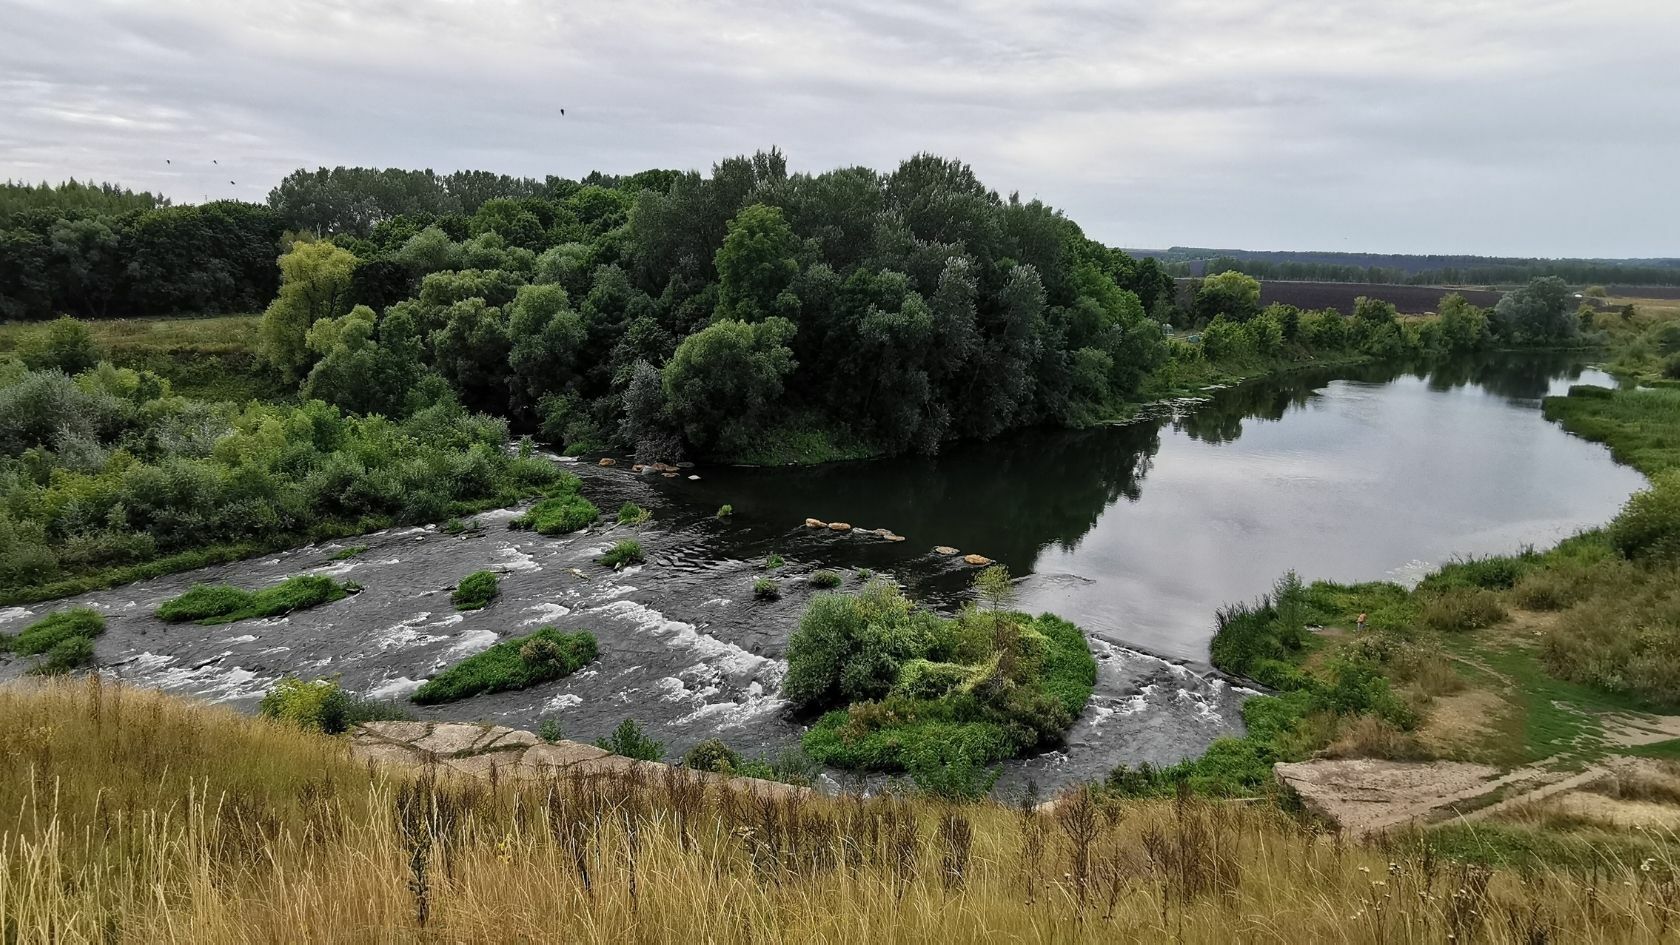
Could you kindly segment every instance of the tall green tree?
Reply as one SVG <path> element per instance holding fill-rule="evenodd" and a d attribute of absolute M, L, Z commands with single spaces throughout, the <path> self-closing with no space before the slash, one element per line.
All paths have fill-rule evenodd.
<path fill-rule="evenodd" d="M 800 271 L 801 244 L 778 208 L 755 204 L 743 209 L 728 225 L 728 233 L 716 255 L 715 263 L 719 280 L 717 318 L 747 321 L 757 321 L 776 314 L 788 317 L 797 315 L 798 300 L 788 290 Z"/>
<path fill-rule="evenodd" d="M 788 344 L 797 328 L 788 320 L 774 316 L 756 324 L 732 320 L 719 321 L 688 337 L 679 345 L 663 372 L 663 384 L 670 411 L 689 441 L 701 449 L 727 453 L 748 449 L 766 426 L 783 391 L 785 380 L 797 365 Z"/>
<path fill-rule="evenodd" d="M 315 358 L 307 343 L 308 333 L 318 320 L 339 318 L 350 310 L 352 274 L 357 262 L 356 257 L 348 251 L 326 242 L 298 242 L 280 259 L 281 285 L 278 297 L 265 310 L 261 327 L 262 348 L 266 358 L 290 380 L 299 381 L 309 372 Z"/>

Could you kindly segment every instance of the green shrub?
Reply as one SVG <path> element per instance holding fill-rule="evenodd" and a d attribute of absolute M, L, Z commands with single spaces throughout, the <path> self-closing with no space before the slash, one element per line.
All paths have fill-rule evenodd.
<path fill-rule="evenodd" d="M 458 610 L 472 610 L 484 608 L 496 597 L 499 591 L 499 579 L 492 571 L 482 570 L 471 574 L 461 580 L 451 595 L 451 601 Z"/>
<path fill-rule="evenodd" d="M 254 618 L 274 617 L 340 600 L 360 590 L 360 586 L 352 582 L 340 583 L 325 575 L 301 575 L 289 578 L 278 585 L 252 593 L 227 585 L 197 585 L 185 593 L 162 604 L 156 613 L 159 618 L 171 622 L 193 620 L 206 626 Z"/>
<path fill-rule="evenodd" d="M 819 570 L 811 575 L 809 581 L 812 586 L 821 589 L 831 589 L 841 585 L 842 580 L 838 574 L 830 570 Z"/>
<path fill-rule="evenodd" d="M 644 550 L 637 540 L 630 539 L 618 541 L 603 554 L 599 560 L 601 564 L 612 567 L 616 569 L 628 565 L 642 563 L 646 560 Z"/>
<path fill-rule="evenodd" d="M 544 719 L 539 725 L 536 733 L 542 741 L 551 744 L 561 741 L 563 737 L 562 727 L 555 719 Z"/>
<path fill-rule="evenodd" d="M 777 553 L 772 552 L 767 557 L 763 566 L 767 570 L 776 570 L 781 568 L 785 565 L 785 561 L 782 556 Z"/>
<path fill-rule="evenodd" d="M 596 741 L 596 746 L 611 753 L 645 761 L 660 761 L 664 754 L 663 744 L 646 735 L 635 721 L 626 718 L 608 737 Z"/>
<path fill-rule="evenodd" d="M 568 634 L 551 627 L 544 627 L 529 635 L 504 640 L 435 674 L 413 694 L 413 701 L 422 704 L 435 704 L 455 701 L 481 694 L 523 689 L 569 675 L 596 658 L 598 650 L 594 636 L 584 631 Z"/>
<path fill-rule="evenodd" d="M 860 582 L 867 583 L 873 579 L 874 573 L 871 569 L 865 568 L 858 568 L 854 573 L 854 577 Z"/>
<path fill-rule="evenodd" d="M 87 325 L 66 315 L 36 328 L 21 340 L 17 352 L 20 360 L 31 369 L 38 370 L 57 369 L 68 375 L 75 375 L 92 368 L 105 356 Z"/>
<path fill-rule="evenodd" d="M 741 765 L 741 756 L 718 738 L 709 738 L 695 745 L 683 757 L 683 764 L 690 769 L 725 774 L 734 774 Z"/>
<path fill-rule="evenodd" d="M 617 522 L 621 525 L 633 526 L 642 524 L 651 519 L 651 512 L 631 502 L 626 502 L 621 507 L 617 516 Z"/>
<path fill-rule="evenodd" d="M 306 682 L 294 676 L 287 676 L 279 680 L 264 696 L 260 705 L 260 712 L 265 717 L 294 724 L 307 729 L 333 734 L 344 732 L 349 724 L 350 698 L 334 679 L 320 679 Z"/>
<path fill-rule="evenodd" d="M 772 579 L 766 577 L 757 579 L 753 586 L 753 594 L 756 599 L 764 601 L 772 601 L 780 599 L 781 593 L 779 584 Z"/>
<path fill-rule="evenodd" d="M 1667 561 L 1680 560 L 1680 468 L 1652 476 L 1651 487 L 1632 496 L 1619 515 L 1608 525 L 1607 532 L 1612 546 L 1623 556 L 1630 559 Z"/>
<path fill-rule="evenodd" d="M 1661 374 L 1664 378 L 1672 380 L 1680 380 L 1680 353 L 1671 355 L 1662 362 L 1661 370 Z"/>
<path fill-rule="evenodd" d="M 734 509 L 732 504 L 724 504 L 717 510 L 716 517 L 720 519 L 728 518 L 734 514 Z"/>
<path fill-rule="evenodd" d="M 524 514 L 510 523 L 511 527 L 530 529 L 547 536 L 570 533 L 587 527 L 595 522 L 600 514 L 599 509 L 587 499 L 576 493 L 540 500 Z"/>
<path fill-rule="evenodd" d="M 61 640 L 47 651 L 44 659 L 29 671 L 35 675 L 63 675 L 93 662 L 94 652 L 93 640 L 84 636 L 75 636 Z"/>
<path fill-rule="evenodd" d="M 55 612 L 26 626 L 10 643 L 11 648 L 20 655 L 33 655 L 47 653 L 62 644 L 75 639 L 89 640 L 102 634 L 105 629 L 105 617 L 90 608 L 80 607 Z"/>
<path fill-rule="evenodd" d="M 1460 632 L 1481 629 L 1495 625 L 1506 618 L 1506 612 L 1496 594 L 1484 588 L 1457 588 L 1441 593 L 1427 596 L 1422 608 L 1421 619 L 1425 626 L 1438 632 Z"/>
<path fill-rule="evenodd" d="M 348 546 L 333 555 L 327 560 L 334 561 L 340 561 L 355 557 L 367 551 L 369 546 L 363 545 Z"/>

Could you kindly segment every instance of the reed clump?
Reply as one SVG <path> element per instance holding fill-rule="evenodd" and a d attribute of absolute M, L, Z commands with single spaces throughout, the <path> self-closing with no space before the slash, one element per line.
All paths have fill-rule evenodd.
<path fill-rule="evenodd" d="M 1031 941 L 1657 942 L 1674 933 L 1675 863 L 1607 861 L 1590 874 L 1532 871 L 1519 875 L 1443 860 L 1427 845 L 1360 846 L 1330 840 L 1270 805 L 1235 805 L 1192 797 L 1120 801 L 1090 790 L 1063 795 L 1050 810 L 895 795 L 830 797 L 792 792 L 742 794 L 686 770 L 630 766 L 612 776 L 472 779 L 438 767 L 417 773 L 358 763 L 341 739 L 95 679 L 33 680 L 0 688 L 0 941 L 195 943 L 391 941 L 448 942 L 931 942 Z"/>

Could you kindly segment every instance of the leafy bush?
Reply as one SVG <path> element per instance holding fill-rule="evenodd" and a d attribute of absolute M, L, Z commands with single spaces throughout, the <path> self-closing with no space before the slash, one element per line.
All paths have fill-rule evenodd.
<path fill-rule="evenodd" d="M 562 727 L 555 719 L 544 719 L 539 725 L 536 733 L 542 741 L 551 744 L 561 741 L 563 737 Z"/>
<path fill-rule="evenodd" d="M 334 679 L 319 679 L 307 682 L 291 675 L 279 680 L 264 696 L 260 705 L 260 712 L 265 717 L 294 724 L 304 728 L 336 735 L 346 730 L 349 724 L 349 696 Z"/>
<path fill-rule="evenodd" d="M 105 617 L 90 608 L 80 607 L 55 612 L 26 626 L 10 643 L 11 648 L 20 655 L 33 655 L 47 653 L 62 644 L 75 639 L 89 639 L 102 635 L 105 629 Z"/>
<path fill-rule="evenodd" d="M 175 397 L 157 375 L 102 365 L 73 379 L 53 370 L 0 377 L 0 476 L 8 485 L 8 502 L 0 517 L 0 600 L 42 599 L 288 546 L 361 534 L 400 522 L 428 522 L 511 502 L 554 483 L 561 474 L 549 461 L 506 454 L 506 423 L 470 413 L 422 381 L 412 384 L 416 408 L 403 420 L 350 416 L 325 404 L 215 404 Z"/>
<path fill-rule="evenodd" d="M 725 504 L 720 506 L 716 514 L 716 518 L 722 519 L 730 517 L 735 513 L 732 504 Z"/>
<path fill-rule="evenodd" d="M 1505 619 L 1506 613 L 1496 593 L 1482 588 L 1459 588 L 1425 597 L 1421 615 L 1422 621 L 1429 629 L 1444 632 L 1459 632 L 1487 628 Z"/>
<path fill-rule="evenodd" d="M 611 753 L 645 761 L 660 761 L 664 754 L 663 744 L 646 735 L 635 720 L 626 719 L 615 728 L 611 735 L 596 742 L 596 746 Z"/>
<path fill-rule="evenodd" d="M 741 765 L 741 756 L 718 738 L 709 738 L 698 743 L 683 755 L 683 764 L 690 769 L 725 774 L 734 774 Z"/>
<path fill-rule="evenodd" d="M 86 636 L 72 636 L 59 641 L 46 651 L 45 659 L 30 670 L 35 675 L 60 675 L 91 663 L 94 656 L 94 647 L 92 639 Z"/>
<path fill-rule="evenodd" d="M 368 551 L 368 546 L 364 545 L 354 545 L 343 549 L 328 558 L 329 561 L 340 561 L 350 559 Z"/>
<path fill-rule="evenodd" d="M 790 642 L 783 693 L 795 707 L 804 710 L 847 705 L 822 716 L 804 738 L 805 749 L 819 762 L 845 767 L 908 772 L 928 790 L 955 796 L 991 783 L 989 767 L 1005 759 L 1058 742 L 1091 695 L 1096 667 L 1080 629 L 1049 614 L 1033 619 L 1017 613 L 968 609 L 952 621 L 913 607 L 894 586 L 876 583 L 857 596 L 822 595 L 813 600 Z"/>
<path fill-rule="evenodd" d="M 618 541 L 603 554 L 599 560 L 601 564 L 609 566 L 616 569 L 627 565 L 644 563 L 645 559 L 644 550 L 638 541 L 631 539 Z"/>
<path fill-rule="evenodd" d="M 17 353 L 20 360 L 32 370 L 59 370 L 68 375 L 74 375 L 92 368 L 105 356 L 87 325 L 71 317 L 61 317 L 36 328 L 21 340 Z"/>
<path fill-rule="evenodd" d="M 458 610 L 469 610 L 480 609 L 488 605 L 499 593 L 499 579 L 492 571 L 482 570 L 470 574 L 461 580 L 451 595 L 451 601 Z"/>
<path fill-rule="evenodd" d="M 1680 468 L 1653 476 L 1650 487 L 1632 496 L 1621 512 L 1607 527 L 1610 544 L 1621 554 L 1628 559 L 1669 561 L 1680 560 Z"/>
<path fill-rule="evenodd" d="M 523 689 L 569 675 L 596 658 L 598 650 L 594 636 L 584 630 L 568 634 L 551 627 L 544 627 L 529 635 L 504 640 L 439 672 L 426 681 L 411 697 L 419 704 L 435 704 L 456 701 L 480 694 Z"/>
<path fill-rule="evenodd" d="M 1306 645 L 1305 624 L 1311 607 L 1306 590 L 1292 571 L 1277 582 L 1272 593 L 1264 596 L 1255 604 L 1237 604 L 1218 609 L 1215 614 L 1216 634 L 1210 646 L 1212 664 L 1226 672 L 1255 678 L 1256 668 L 1269 661 L 1284 661 L 1300 651 Z"/>
<path fill-rule="evenodd" d="M 601 511 L 589 500 L 576 493 L 542 500 L 534 505 L 524 514 L 509 524 L 516 528 L 527 528 L 548 536 L 570 533 L 587 527 L 595 522 Z"/>
<path fill-rule="evenodd" d="M 811 586 L 821 589 L 830 589 L 840 586 L 842 580 L 838 574 L 830 570 L 819 570 L 811 575 L 809 581 Z"/>
<path fill-rule="evenodd" d="M 859 582 L 867 583 L 873 579 L 874 573 L 871 569 L 865 568 L 860 568 L 855 571 L 854 576 Z"/>
<path fill-rule="evenodd" d="M 779 584 L 772 579 L 767 577 L 756 580 L 753 586 L 753 594 L 756 599 L 763 601 L 772 601 L 780 599 L 781 593 Z"/>
<path fill-rule="evenodd" d="M 277 585 L 253 593 L 227 585 L 196 585 L 185 593 L 162 604 L 155 615 L 168 622 L 195 621 L 206 626 L 248 619 L 278 616 L 340 600 L 361 589 L 352 582 L 340 583 L 325 575 L 301 575 L 289 578 Z"/>
<path fill-rule="evenodd" d="M 650 511 L 630 502 L 626 502 L 621 507 L 617 516 L 617 524 L 630 526 L 642 524 L 649 520 L 652 516 Z"/>
<path fill-rule="evenodd" d="M 767 557 L 763 566 L 765 570 L 776 570 L 781 568 L 785 565 L 785 561 L 783 557 L 777 553 L 772 552 Z"/>

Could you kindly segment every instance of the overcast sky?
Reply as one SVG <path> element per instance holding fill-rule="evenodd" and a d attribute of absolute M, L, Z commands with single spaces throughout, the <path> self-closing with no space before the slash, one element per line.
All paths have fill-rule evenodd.
<path fill-rule="evenodd" d="M 297 166 L 354 165 L 482 169 L 532 176 L 668 167 L 706 169 L 720 157 L 780 145 L 797 171 L 861 164 L 883 169 L 920 150 L 968 160 L 991 188 L 1041 198 L 1068 212 L 1091 236 L 1116 245 L 1620 256 L 1680 255 L 1680 0 L 1096 0 L 649 2 L 630 0 L 269 0 L 263 3 L 0 0 L 0 178 L 113 180 L 185 200 L 225 197 L 258 200 Z"/>

